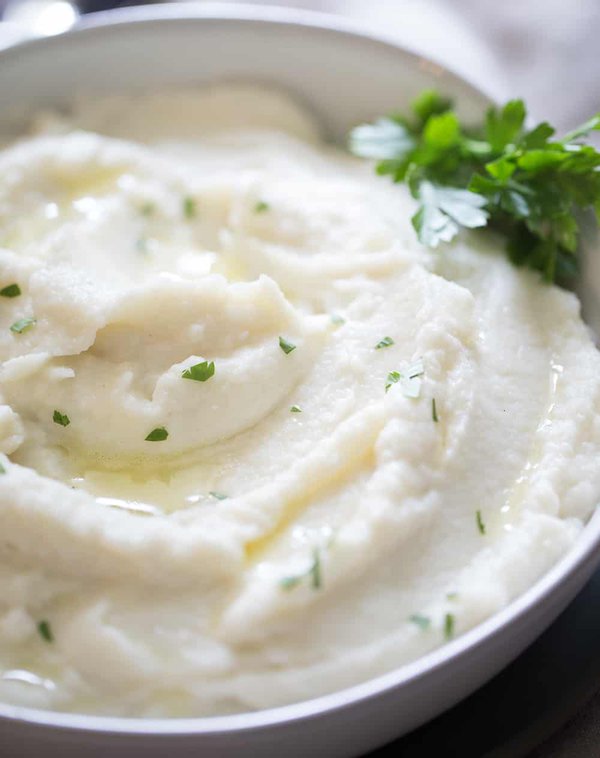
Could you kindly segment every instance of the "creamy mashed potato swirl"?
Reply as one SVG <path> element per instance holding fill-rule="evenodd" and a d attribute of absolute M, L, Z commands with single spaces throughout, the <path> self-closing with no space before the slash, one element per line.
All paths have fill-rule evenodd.
<path fill-rule="evenodd" d="M 404 189 L 374 177 L 371 167 L 323 144 L 311 119 L 283 95 L 254 87 L 223 86 L 216 89 L 81 102 L 69 116 L 41 115 L 31 134 L 0 154 L 0 701 L 52 709 L 132 716 L 214 715 L 280 705 L 349 686 L 416 658 L 485 619 L 535 582 L 575 541 L 600 494 L 600 358 L 581 320 L 576 298 L 510 266 L 493 237 L 468 234 L 436 256 L 418 246 L 410 224 L 414 204 Z"/>

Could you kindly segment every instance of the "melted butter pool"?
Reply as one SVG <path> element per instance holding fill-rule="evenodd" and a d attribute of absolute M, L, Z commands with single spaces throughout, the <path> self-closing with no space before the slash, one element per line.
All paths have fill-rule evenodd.
<path fill-rule="evenodd" d="M 213 505 L 228 496 L 218 485 L 219 478 L 213 468 L 205 464 L 163 464 L 147 468 L 134 467 L 130 469 L 110 470 L 101 468 L 97 462 L 78 461 L 76 465 L 77 474 L 66 480 L 71 487 L 83 490 L 94 496 L 99 506 L 124 510 L 142 516 L 153 516 L 167 514 L 199 505 Z"/>

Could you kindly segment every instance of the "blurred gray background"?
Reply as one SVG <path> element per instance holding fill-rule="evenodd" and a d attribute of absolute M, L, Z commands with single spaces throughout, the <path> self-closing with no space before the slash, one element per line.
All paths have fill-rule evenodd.
<path fill-rule="evenodd" d="M 550 119 L 560 129 L 566 129 L 600 109 L 600 0 L 263 0 L 262 5 L 285 6 L 342 15 L 370 29 L 394 38 L 452 68 L 498 98 L 517 95 L 526 98 L 533 117 Z M 50 34 L 64 30 L 76 21 L 79 12 L 135 3 L 137 0 L 0 0 L 6 22 L 0 32 L 0 46 L 24 34 Z M 240 0 L 245 4 L 252 4 L 252 0 Z"/>

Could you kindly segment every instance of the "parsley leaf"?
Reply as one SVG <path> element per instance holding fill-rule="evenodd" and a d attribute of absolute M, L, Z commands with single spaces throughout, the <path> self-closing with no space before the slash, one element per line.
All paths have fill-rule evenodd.
<path fill-rule="evenodd" d="M 455 629 L 455 618 L 453 614 L 447 613 L 444 618 L 444 636 L 446 640 L 450 640 L 454 637 Z"/>
<path fill-rule="evenodd" d="M 419 209 L 411 220 L 421 242 L 426 245 L 435 248 L 441 241 L 448 242 L 452 240 L 458 232 L 461 225 L 470 228 L 475 228 L 485 226 L 488 219 L 488 214 L 484 207 L 487 201 L 485 197 L 472 191 L 436 185 L 428 181 L 424 181 L 420 184 L 418 197 L 421 204 Z"/>
<path fill-rule="evenodd" d="M 217 491 L 211 491 L 210 490 L 209 495 L 218 500 L 223 500 L 228 498 L 229 497 L 225 494 Z"/>
<path fill-rule="evenodd" d="M 21 295 L 21 289 L 17 283 L 13 283 L 4 287 L 4 288 L 0 289 L 0 296 L 8 298 L 13 298 Z"/>
<path fill-rule="evenodd" d="M 37 628 L 39 633 L 43 640 L 50 643 L 54 641 L 54 636 L 50 624 L 47 620 L 43 620 L 38 623 Z"/>
<path fill-rule="evenodd" d="M 390 346 L 394 344 L 394 340 L 391 337 L 387 336 L 389 337 L 385 337 L 381 340 L 375 345 L 375 349 L 381 349 Z"/>
<path fill-rule="evenodd" d="M 291 590 L 300 584 L 305 578 L 309 578 L 311 587 L 316 590 L 322 586 L 322 567 L 320 550 L 314 547 L 312 555 L 312 561 L 308 569 L 300 574 L 288 576 L 281 579 L 279 583 L 281 588 L 285 590 Z"/>
<path fill-rule="evenodd" d="M 421 390 L 421 379 L 424 374 L 424 368 L 422 360 L 419 360 L 407 368 L 404 372 L 392 371 L 387 375 L 385 387 L 386 392 L 390 389 L 393 384 L 400 383 L 401 385 L 403 394 L 407 397 L 412 398 L 419 398 Z"/>
<path fill-rule="evenodd" d="M 266 212 L 270 209 L 270 205 L 265 201 L 259 201 L 255 204 L 254 208 L 254 212 L 258 214 Z"/>
<path fill-rule="evenodd" d="M 505 237 L 508 257 L 515 265 L 528 267 L 540 272 L 544 280 L 564 283 L 577 272 L 577 254 L 580 232 L 577 217 L 581 210 L 592 209 L 600 221 L 600 152 L 581 141 L 591 131 L 600 130 L 600 113 L 557 140 L 553 127 L 545 121 L 527 131 L 525 106 L 522 100 L 512 100 L 501 108 L 490 108 L 479 126 L 466 125 L 461 122 L 450 101 L 427 89 L 413 103 L 412 114 L 395 115 L 356 127 L 350 134 L 349 147 L 356 155 L 377 160 L 376 173 L 388 175 L 396 182 L 406 182 L 419 205 L 412 221 L 421 243 L 434 248 L 453 239 L 461 228 L 489 227 Z"/>
<path fill-rule="evenodd" d="M 436 90 L 428 89 L 421 92 L 412 103 L 412 109 L 419 120 L 421 124 L 425 124 L 431 116 L 443 113 L 451 109 L 452 105 L 452 101 L 447 98 L 442 98 Z"/>
<path fill-rule="evenodd" d="M 145 439 L 145 441 L 165 441 L 168 437 L 168 432 L 165 427 L 159 427 L 154 429 L 149 433 Z"/>
<path fill-rule="evenodd" d="M 182 378 L 197 381 L 204 382 L 211 378 L 215 373 L 215 366 L 214 362 L 203 361 L 203 362 L 193 365 L 186 369 L 182 373 Z"/>
<path fill-rule="evenodd" d="M 357 156 L 374 159 L 384 159 L 392 157 L 399 162 L 403 156 L 408 156 L 415 146 L 415 140 L 406 127 L 390 118 L 383 118 L 371 125 L 363 125 L 355 128 L 350 134 L 350 150 Z"/>
<path fill-rule="evenodd" d="M 414 614 L 409 617 L 409 621 L 414 624 L 422 630 L 428 629 L 431 625 L 431 620 L 429 617 L 419 614 Z"/>
<path fill-rule="evenodd" d="M 526 111 L 523 101 L 519 100 L 511 100 L 500 111 L 495 108 L 490 108 L 486 115 L 485 136 L 491 147 L 494 152 L 502 151 L 507 145 L 512 143 L 516 140 L 522 129 L 526 116 Z"/>
<path fill-rule="evenodd" d="M 385 387 L 386 393 L 390 389 L 393 384 L 397 383 L 401 380 L 402 376 L 401 372 L 396 371 L 392 371 L 388 373 L 386 380 Z"/>
<path fill-rule="evenodd" d="M 486 531 L 486 527 L 484 522 L 482 516 L 481 510 L 477 510 L 476 513 L 476 521 L 478 530 L 480 534 L 485 535 Z"/>
<path fill-rule="evenodd" d="M 294 575 L 285 577 L 280 580 L 280 585 L 282 589 L 289 590 L 295 587 L 301 582 L 305 575 Z"/>
<path fill-rule="evenodd" d="M 297 405 L 292 405 L 290 409 L 290 412 L 295 413 L 301 413 L 302 411 L 302 409 Z"/>
<path fill-rule="evenodd" d="M 20 334 L 25 332 L 32 328 L 36 323 L 36 319 L 32 317 L 26 317 L 20 319 L 15 322 L 10 326 L 10 330 L 14 333 Z"/>
<path fill-rule="evenodd" d="M 194 198 L 187 195 L 183 200 L 183 214 L 186 219 L 190 220 L 196 217 L 197 213 L 197 206 L 196 202 Z"/>
<path fill-rule="evenodd" d="M 439 416 L 438 418 L 436 399 L 432 397 L 432 404 L 431 402 L 432 410 L 432 420 L 436 423 L 440 422 L 439 421 Z"/>
<path fill-rule="evenodd" d="M 279 339 L 279 345 L 285 354 L 289 354 L 296 349 L 296 345 L 289 342 L 284 338 L 280 336 Z"/>
<path fill-rule="evenodd" d="M 57 424 L 64 427 L 69 426 L 70 422 L 68 415 L 60 413 L 58 410 L 54 410 L 53 417 L 53 421 Z"/>

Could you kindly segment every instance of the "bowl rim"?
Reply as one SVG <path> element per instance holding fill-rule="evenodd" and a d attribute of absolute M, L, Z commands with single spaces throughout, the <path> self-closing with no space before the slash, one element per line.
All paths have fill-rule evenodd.
<path fill-rule="evenodd" d="M 443 667 L 458 663 L 475 650 L 504 634 L 508 627 L 526 626 L 529 614 L 563 585 L 578 586 L 578 575 L 590 573 L 600 562 L 600 507 L 594 512 L 570 550 L 532 586 L 501 610 L 455 639 L 417 659 L 366 681 L 318 697 L 268 709 L 221 716 L 182 718 L 134 718 L 63 712 L 18 706 L 0 702 L 0 722 L 11 722 L 63 730 L 121 735 L 211 735 L 239 733 L 288 724 L 344 710 L 426 677 Z M 386 35 L 370 30 L 364 32 L 356 22 L 331 14 L 289 7 L 210 2 L 198 4 L 192 2 L 129 7 L 89 14 L 67 32 L 47 37 L 29 38 L 0 51 L 0 65 L 34 48 L 46 48 L 62 44 L 66 38 L 126 30 L 133 26 L 164 24 L 169 21 L 234 22 L 308 29 L 313 33 L 324 33 L 352 39 L 360 45 L 371 45 L 390 49 L 413 67 L 430 67 L 433 73 L 444 77 L 469 96 L 494 102 L 490 94 L 447 67 Z"/>

